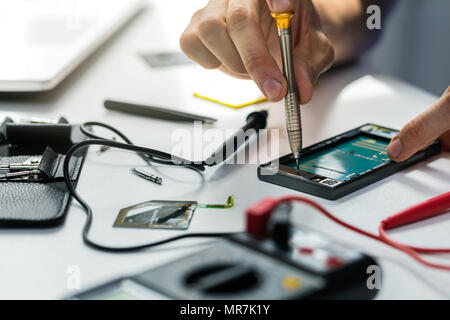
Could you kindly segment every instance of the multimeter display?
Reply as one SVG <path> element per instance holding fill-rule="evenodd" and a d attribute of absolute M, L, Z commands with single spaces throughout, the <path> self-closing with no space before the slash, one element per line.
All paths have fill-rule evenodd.
<path fill-rule="evenodd" d="M 337 145 L 329 149 L 325 149 L 311 155 L 307 156 L 300 160 L 300 170 L 327 177 L 343 182 L 351 179 L 368 170 L 375 168 L 388 162 L 389 160 L 386 151 L 388 144 L 387 140 L 361 135 L 346 142 Z M 294 160 L 286 164 L 293 168 L 297 168 Z"/>

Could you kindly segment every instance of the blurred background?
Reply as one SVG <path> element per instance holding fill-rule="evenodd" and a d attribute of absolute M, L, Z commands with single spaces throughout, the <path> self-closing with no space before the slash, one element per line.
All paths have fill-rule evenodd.
<path fill-rule="evenodd" d="M 404 80 L 422 88 L 436 95 L 440 96 L 450 84 L 450 1 L 446 0 L 397 0 L 397 3 L 388 17 L 382 21 L 382 36 L 374 47 L 363 57 L 362 62 L 369 64 L 374 72 L 388 74 Z"/>
<path fill-rule="evenodd" d="M 399 78 L 440 96 L 450 83 L 450 0 L 389 0 L 397 2 L 388 16 L 382 11 L 382 36 L 373 48 L 362 57 L 361 62 L 364 66 L 369 66 L 372 72 L 386 74 Z M 44 73 L 49 73 L 50 66 L 46 63 L 26 63 L 31 56 L 44 62 L 57 60 L 57 56 L 51 56 L 49 46 L 56 41 L 62 41 L 59 51 L 63 50 L 64 44 L 71 44 L 85 28 L 91 33 L 95 33 L 92 21 L 88 19 L 78 21 L 82 28 L 73 28 L 67 30 L 57 21 L 46 19 L 46 15 L 29 21 L 30 28 L 25 35 L 32 38 L 29 43 L 21 44 L 18 35 L 24 27 L 24 17 L 38 6 L 43 13 L 45 8 L 41 3 L 48 3 L 48 7 L 56 7 L 69 17 L 76 16 L 76 11 L 85 6 L 90 10 L 89 14 L 97 12 L 101 19 L 120 21 L 122 17 L 114 17 L 123 11 L 120 4 L 125 2 L 121 0 L 90 2 L 86 0 L 52 0 L 43 2 L 36 0 L 0 0 L 0 37 L 3 47 L 0 53 L 0 80 L 7 79 L 18 80 L 18 70 L 28 69 L 32 76 L 38 78 Z M 190 19 L 193 7 L 200 8 L 206 4 L 207 0 L 198 0 L 194 2 L 176 3 L 178 18 L 170 30 L 157 30 L 160 38 L 159 45 L 168 41 L 169 35 L 173 35 L 173 47 L 178 45 L 178 38 Z M 116 29 L 120 23 L 103 21 L 103 31 L 92 37 L 105 38 L 109 30 Z M 141 40 L 141 46 L 150 48 L 157 44 L 155 36 L 148 32 L 148 42 Z M 64 57 L 73 53 L 74 49 L 67 46 L 66 53 L 58 55 Z M 164 0 L 156 0 L 155 4 L 163 5 Z M 44 27 L 52 31 L 41 34 Z M 151 19 L 162 19 L 159 17 L 151 17 Z M 103 9 L 96 11 L 95 7 Z M 48 78 L 56 77 L 51 74 Z M 131 0 L 127 3 L 138 1 Z"/>

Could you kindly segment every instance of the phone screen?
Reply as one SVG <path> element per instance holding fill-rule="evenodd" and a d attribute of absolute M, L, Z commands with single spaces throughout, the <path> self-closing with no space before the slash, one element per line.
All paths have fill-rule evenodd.
<path fill-rule="evenodd" d="M 300 170 L 337 180 L 343 182 L 351 179 L 369 170 L 385 164 L 390 161 L 387 155 L 386 150 L 389 143 L 387 139 L 378 138 L 371 136 L 366 136 L 360 133 L 360 135 L 331 147 L 319 151 L 300 159 Z M 293 160 L 286 164 L 292 168 L 296 168 L 296 162 Z"/>

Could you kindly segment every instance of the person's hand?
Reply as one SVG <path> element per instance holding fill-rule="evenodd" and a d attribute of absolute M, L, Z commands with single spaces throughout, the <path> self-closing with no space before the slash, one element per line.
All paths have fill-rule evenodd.
<path fill-rule="evenodd" d="M 332 65 L 334 58 L 334 51 L 329 40 L 322 29 L 320 19 L 311 0 L 210 0 L 207 6 L 195 13 L 180 40 L 180 47 L 187 56 L 205 68 L 210 69 L 217 68 L 235 77 L 253 79 L 265 96 L 272 101 L 279 101 L 285 96 L 287 89 L 286 82 L 280 70 L 281 66 L 280 46 L 275 21 L 271 16 L 271 12 L 283 12 L 293 10 L 294 14 L 292 22 L 293 44 L 293 54 L 296 78 L 300 97 L 300 101 L 303 105 L 312 99 L 312 86 L 320 75 Z"/>
<path fill-rule="evenodd" d="M 445 92 L 435 105 L 430 108 L 405 125 L 401 130 L 392 140 L 387 149 L 388 156 L 395 161 L 403 161 L 407 159 L 418 151 L 426 148 L 435 140 L 439 138 L 442 143 L 443 149 L 450 150 L 450 86 Z"/>

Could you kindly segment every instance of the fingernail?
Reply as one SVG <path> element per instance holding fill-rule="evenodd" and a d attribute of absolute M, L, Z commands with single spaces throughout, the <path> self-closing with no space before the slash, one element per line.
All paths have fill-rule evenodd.
<path fill-rule="evenodd" d="M 291 1 L 289 0 L 273 0 L 272 2 L 272 6 L 274 11 L 279 12 L 289 10 L 291 9 Z"/>
<path fill-rule="evenodd" d="M 398 139 L 397 139 L 390 143 L 387 149 L 387 153 L 390 158 L 394 159 L 398 157 L 402 150 L 402 145 L 400 140 Z"/>
<path fill-rule="evenodd" d="M 265 80 L 262 86 L 266 96 L 268 99 L 273 100 L 277 99 L 280 95 L 282 89 L 282 85 L 279 81 L 272 79 L 269 79 Z"/>

